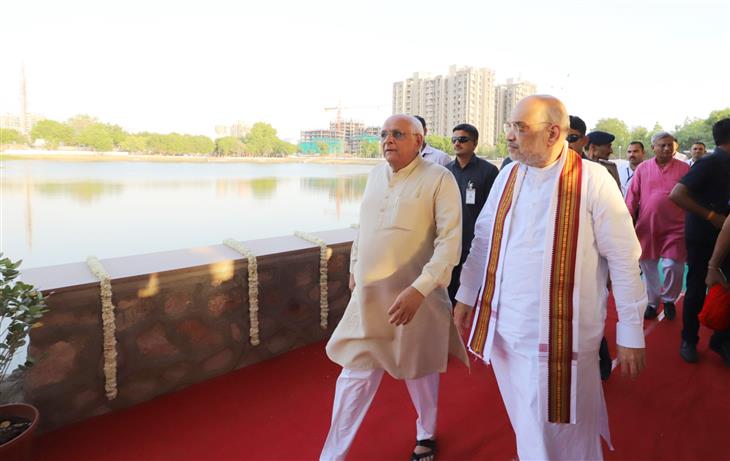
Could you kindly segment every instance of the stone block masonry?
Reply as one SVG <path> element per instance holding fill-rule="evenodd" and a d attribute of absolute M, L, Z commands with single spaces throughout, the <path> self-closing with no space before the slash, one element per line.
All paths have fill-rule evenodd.
<path fill-rule="evenodd" d="M 319 248 L 304 243 L 307 247 L 258 257 L 259 293 L 260 346 L 252 346 L 249 341 L 249 330 L 247 262 L 245 258 L 209 264 L 119 278 L 111 274 L 115 312 L 118 361 L 117 374 L 118 394 L 115 400 L 108 400 L 104 394 L 103 347 L 99 283 L 86 283 L 53 289 L 48 299 L 50 310 L 44 317 L 41 326 L 32 330 L 29 354 L 37 363 L 25 375 L 25 397 L 41 411 L 41 430 L 46 431 L 94 416 L 127 407 L 290 351 L 299 347 L 328 338 L 342 316 L 350 295 L 348 288 L 350 241 L 331 245 L 333 252 L 328 264 L 329 312 L 329 329 L 320 328 Z"/>

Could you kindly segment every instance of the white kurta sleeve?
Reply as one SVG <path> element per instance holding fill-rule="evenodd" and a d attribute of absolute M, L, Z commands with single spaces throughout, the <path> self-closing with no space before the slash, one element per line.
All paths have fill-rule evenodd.
<path fill-rule="evenodd" d="M 508 176 L 509 167 L 504 174 L 500 173 L 491 190 L 487 200 L 480 213 L 475 224 L 474 235 L 468 256 L 462 267 L 460 278 L 460 286 L 456 295 L 456 300 L 472 307 L 482 285 L 491 236 L 491 231 L 495 213 L 504 185 L 505 180 Z"/>
<path fill-rule="evenodd" d="M 616 332 L 617 344 L 625 347 L 640 348 L 645 346 L 643 331 L 643 315 L 647 302 L 646 290 L 640 278 L 639 263 L 641 248 L 635 233 L 631 217 L 620 193 L 615 187 L 612 178 L 607 174 L 595 174 L 589 179 L 596 182 L 596 187 L 589 189 L 596 192 L 591 195 L 589 205 L 593 220 L 594 232 L 599 254 L 607 260 L 610 277 L 618 315 L 618 320 Z"/>
<path fill-rule="evenodd" d="M 432 257 L 424 267 L 419 277 L 413 282 L 412 286 L 426 297 L 436 286 L 446 287 L 450 282 L 452 269 L 459 261 L 461 253 L 462 224 L 461 209 L 461 198 L 458 186 L 454 177 L 449 171 L 444 169 L 434 193 L 434 213 L 436 232 L 434 243 L 434 251 Z"/>

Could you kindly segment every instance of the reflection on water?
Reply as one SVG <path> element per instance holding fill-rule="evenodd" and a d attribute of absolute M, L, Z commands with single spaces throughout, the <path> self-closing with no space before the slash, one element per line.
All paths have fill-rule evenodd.
<path fill-rule="evenodd" d="M 127 162 L 90 162 L 2 160 L 2 216 L 0 250 L 13 259 L 24 259 L 23 268 L 80 261 L 92 254 L 102 258 L 160 251 L 219 243 L 227 237 L 246 240 L 291 234 L 297 229 L 308 232 L 347 227 L 358 221 L 359 207 L 370 165 L 283 164 L 195 164 Z"/>
<path fill-rule="evenodd" d="M 254 197 L 261 199 L 271 198 L 276 191 L 277 187 L 277 178 L 261 178 L 259 179 L 251 180 L 250 183 L 252 192 Z"/>
<path fill-rule="evenodd" d="M 34 184 L 33 188 L 41 194 L 48 195 L 66 195 L 80 203 L 88 204 L 104 195 L 115 194 L 122 193 L 123 185 L 119 184 L 111 184 L 89 181 L 84 182 L 62 183 L 54 183 L 50 182 L 46 183 Z"/>
<path fill-rule="evenodd" d="M 339 200 L 350 201 L 360 201 L 364 191 L 367 179 L 367 176 L 355 176 L 351 177 L 323 178 L 301 178 L 300 182 L 302 189 L 320 192 L 327 192 L 331 198 Z"/>

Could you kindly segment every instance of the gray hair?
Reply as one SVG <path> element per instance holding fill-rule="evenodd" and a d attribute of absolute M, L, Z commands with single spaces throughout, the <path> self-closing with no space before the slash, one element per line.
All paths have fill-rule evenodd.
<path fill-rule="evenodd" d="M 671 140 L 676 140 L 676 138 L 670 133 L 666 131 L 661 131 L 654 134 L 651 138 L 651 144 L 653 145 L 660 139 L 668 137 L 673 139 Z"/>
<path fill-rule="evenodd" d="M 403 118 L 408 120 L 411 126 L 412 132 L 415 134 L 419 134 L 424 137 L 424 130 L 423 126 L 419 120 L 414 116 L 406 114 L 395 114 L 391 116 L 386 120 L 393 118 Z"/>
<path fill-rule="evenodd" d="M 411 123 L 413 132 L 421 135 L 424 136 L 424 128 L 420 121 L 416 117 L 408 115 L 407 117 L 409 118 Z"/>

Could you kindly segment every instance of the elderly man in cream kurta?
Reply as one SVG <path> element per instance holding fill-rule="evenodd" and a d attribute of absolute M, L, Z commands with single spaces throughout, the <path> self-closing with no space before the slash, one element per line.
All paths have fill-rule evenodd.
<path fill-rule="evenodd" d="M 418 154 L 423 138 L 422 126 L 414 117 L 396 114 L 385 121 L 381 135 L 381 148 L 387 163 L 377 165 L 370 173 L 361 206 L 359 235 L 353 244 L 350 271 L 351 301 L 327 345 L 327 353 L 330 359 L 342 366 L 343 370 L 337 381 L 331 426 L 320 460 L 343 460 L 374 396 L 384 372 L 405 381 L 418 415 L 416 423 L 417 441 L 412 459 L 431 461 L 435 452 L 435 431 L 439 373 L 446 370 L 448 353 L 453 352 L 467 364 L 465 349 L 451 319 L 451 306 L 446 290 L 453 268 L 459 261 L 461 238 L 461 211 L 458 185 L 449 171 L 440 165 L 423 160 Z"/>

